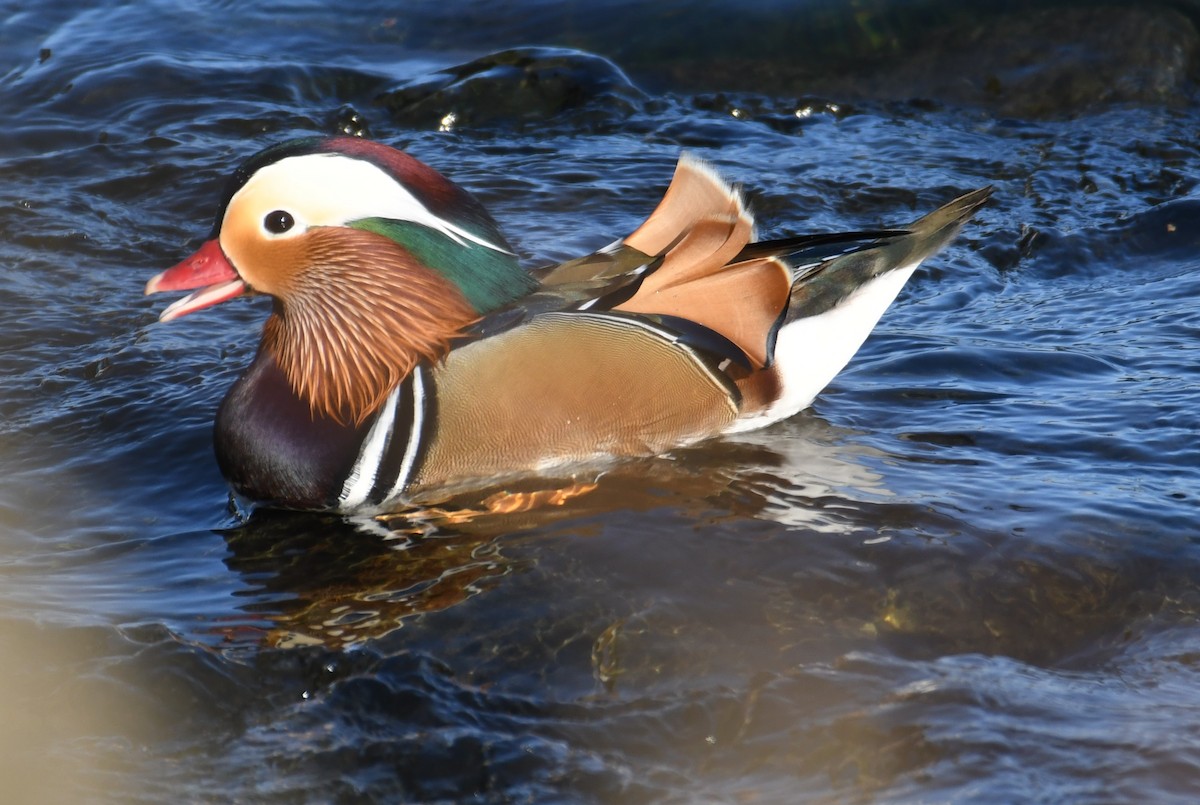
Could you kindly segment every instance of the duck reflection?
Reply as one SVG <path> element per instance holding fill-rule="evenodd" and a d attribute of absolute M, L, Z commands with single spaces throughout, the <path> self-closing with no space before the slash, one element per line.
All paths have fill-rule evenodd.
<path fill-rule="evenodd" d="M 489 588 L 496 580 L 513 569 L 513 563 L 503 556 L 495 533 L 451 529 L 425 513 L 379 521 L 259 509 L 242 525 L 223 533 L 231 553 L 226 564 L 253 585 L 253 600 L 242 607 L 267 621 L 262 641 L 273 648 L 320 644 L 337 649 L 381 637 L 401 627 L 405 619 L 420 613 L 445 609 Z"/>
<path fill-rule="evenodd" d="M 597 532 L 596 518 L 613 511 L 653 512 L 665 508 L 700 523 L 713 517 L 763 519 L 827 530 L 820 500 L 836 489 L 878 487 L 879 477 L 848 456 L 844 434 L 815 419 L 784 439 L 755 438 L 681 450 L 670 456 L 623 463 L 592 474 L 551 480 L 540 478 L 502 489 L 464 494 L 425 507 L 374 518 L 349 518 L 323 514 L 257 509 L 241 525 L 221 532 L 232 554 L 224 561 L 251 586 L 241 610 L 265 622 L 252 641 L 276 647 L 315 645 L 342 649 L 395 632 L 411 617 L 447 609 L 497 586 L 501 579 L 533 562 L 527 544 L 571 532 L 579 536 Z M 224 635 L 227 641 L 244 642 L 246 633 Z"/>

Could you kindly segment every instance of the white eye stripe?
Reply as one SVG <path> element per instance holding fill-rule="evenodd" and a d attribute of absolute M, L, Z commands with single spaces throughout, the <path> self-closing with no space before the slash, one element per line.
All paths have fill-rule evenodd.
<path fill-rule="evenodd" d="M 431 212 L 406 188 L 380 168 L 368 162 L 338 154 L 309 154 L 280 160 L 257 171 L 231 199 L 224 219 L 252 214 L 259 218 L 261 230 L 270 237 L 285 236 L 317 226 L 343 226 L 352 221 L 376 217 L 410 221 L 439 231 L 463 246 L 470 242 L 505 254 L 509 251 Z M 261 224 L 265 216 L 277 210 L 285 210 L 294 218 L 295 224 L 288 232 L 272 233 Z"/>

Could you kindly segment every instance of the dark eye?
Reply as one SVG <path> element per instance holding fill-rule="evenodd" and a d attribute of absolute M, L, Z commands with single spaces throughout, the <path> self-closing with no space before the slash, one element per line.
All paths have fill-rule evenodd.
<path fill-rule="evenodd" d="M 266 231 L 273 234 L 282 234 L 288 231 L 294 226 L 295 222 L 293 216 L 284 210 L 277 210 L 267 214 L 264 220 L 263 225 Z"/>

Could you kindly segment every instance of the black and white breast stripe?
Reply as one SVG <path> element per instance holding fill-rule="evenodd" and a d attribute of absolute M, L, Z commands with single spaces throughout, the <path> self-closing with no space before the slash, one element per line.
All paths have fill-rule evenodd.
<path fill-rule="evenodd" d="M 338 499 L 338 507 L 343 510 L 354 510 L 370 505 L 378 506 L 399 497 L 408 486 L 419 467 L 434 419 L 434 400 L 433 387 L 427 367 L 418 366 L 389 396 L 377 415 L 360 449 L 358 457 L 346 479 Z"/>

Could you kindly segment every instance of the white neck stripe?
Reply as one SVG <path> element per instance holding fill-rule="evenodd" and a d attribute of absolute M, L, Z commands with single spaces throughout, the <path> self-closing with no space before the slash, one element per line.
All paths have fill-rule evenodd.
<path fill-rule="evenodd" d="M 423 368 L 416 366 L 412 374 L 412 421 L 408 440 L 398 474 L 392 488 L 385 499 L 389 501 L 400 495 L 409 484 L 420 446 L 425 416 L 425 385 Z"/>
<path fill-rule="evenodd" d="M 389 395 L 382 411 L 376 418 L 360 451 L 359 456 L 345 482 L 339 500 L 342 508 L 357 508 L 366 502 L 375 482 L 385 448 L 391 438 L 399 387 Z"/>

